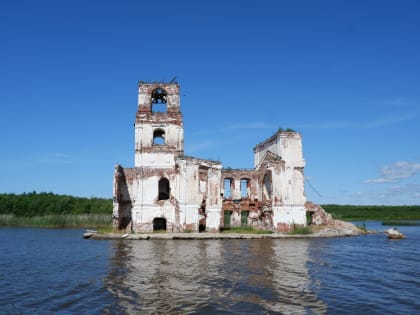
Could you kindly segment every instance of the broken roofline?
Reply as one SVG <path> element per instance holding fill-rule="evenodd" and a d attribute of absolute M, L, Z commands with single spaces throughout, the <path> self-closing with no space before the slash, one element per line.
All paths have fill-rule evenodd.
<path fill-rule="evenodd" d="M 200 162 L 204 162 L 214 164 L 222 164 L 222 162 L 217 160 L 207 159 L 199 158 L 194 156 L 190 156 L 181 154 L 177 156 L 178 159 L 193 160 Z"/>
<path fill-rule="evenodd" d="M 223 172 L 228 172 L 233 171 L 231 172 L 242 171 L 253 171 L 256 169 L 254 168 L 232 168 L 228 166 L 229 167 L 223 168 L 222 169 Z"/>
<path fill-rule="evenodd" d="M 289 130 L 293 130 L 289 128 L 286 130 L 281 129 L 283 128 L 279 128 L 279 130 L 270 137 L 263 141 L 259 143 L 254 146 L 253 151 L 256 152 L 258 148 L 259 149 L 260 149 L 270 142 L 274 142 L 277 137 L 281 135 L 291 136 L 292 135 L 297 135 L 301 137 L 302 137 L 301 133 L 297 131 L 287 131 Z"/>
<path fill-rule="evenodd" d="M 178 86 L 179 86 L 179 84 L 176 80 L 168 82 L 164 81 L 147 81 L 139 80 L 138 83 L 140 85 L 147 85 L 164 84 L 174 84 Z"/>

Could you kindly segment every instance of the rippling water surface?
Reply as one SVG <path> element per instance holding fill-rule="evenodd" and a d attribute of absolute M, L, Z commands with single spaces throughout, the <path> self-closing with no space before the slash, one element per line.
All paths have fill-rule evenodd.
<path fill-rule="evenodd" d="M 142 313 L 183 314 L 187 313 L 276 314 L 412 314 L 420 313 L 420 259 L 417 252 L 420 247 L 420 227 L 401 227 L 407 236 L 405 240 L 389 240 L 382 234 L 369 235 L 360 237 L 319 239 L 247 240 L 202 240 L 104 241 L 82 240 L 82 230 L 7 229 L 0 228 L 0 314 L 44 314 L 59 313 L 96 314 L 131 314 Z M 383 230 L 378 224 L 371 223 L 372 227 Z"/>

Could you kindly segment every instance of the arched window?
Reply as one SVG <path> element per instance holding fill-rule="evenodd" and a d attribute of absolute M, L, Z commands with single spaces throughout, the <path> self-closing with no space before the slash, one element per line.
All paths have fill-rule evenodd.
<path fill-rule="evenodd" d="M 165 131 L 161 129 L 155 129 L 153 135 L 153 145 L 161 145 L 165 144 Z"/>
<path fill-rule="evenodd" d="M 167 92 L 163 89 L 159 87 L 153 90 L 151 95 L 152 99 L 152 112 L 156 113 L 159 112 L 166 112 L 167 108 L 166 109 L 167 99 Z"/>
<path fill-rule="evenodd" d="M 169 180 L 166 178 L 162 178 L 159 180 L 158 187 L 159 191 L 158 198 L 160 200 L 168 200 L 170 195 L 170 187 Z"/>

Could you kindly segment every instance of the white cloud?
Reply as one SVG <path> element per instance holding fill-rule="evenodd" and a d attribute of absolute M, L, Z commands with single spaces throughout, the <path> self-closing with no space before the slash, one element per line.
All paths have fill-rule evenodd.
<path fill-rule="evenodd" d="M 389 188 L 388 191 L 389 194 L 407 194 L 411 195 L 418 196 L 420 195 L 420 184 L 414 183 L 408 183 L 408 184 L 401 186 L 397 185 Z"/>
<path fill-rule="evenodd" d="M 420 171 L 420 163 L 412 163 L 405 161 L 399 161 L 392 164 L 383 166 L 380 170 L 379 178 L 369 179 L 364 182 L 369 183 L 385 183 L 394 182 L 408 178 L 412 177 Z"/>

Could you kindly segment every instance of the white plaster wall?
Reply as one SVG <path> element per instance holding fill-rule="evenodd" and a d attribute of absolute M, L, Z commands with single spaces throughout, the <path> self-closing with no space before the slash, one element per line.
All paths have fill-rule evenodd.
<path fill-rule="evenodd" d="M 138 98 L 138 105 L 141 106 L 139 105 L 151 104 L 151 95 L 147 94 L 147 89 L 142 89 L 139 85 Z"/>
<path fill-rule="evenodd" d="M 135 156 L 135 166 L 138 167 L 145 166 L 143 167 L 165 168 L 173 168 L 175 165 L 175 158 L 173 153 L 169 152 L 142 153 L 137 152 Z"/>
<path fill-rule="evenodd" d="M 134 206 L 132 211 L 133 215 L 133 222 L 137 224 L 146 223 L 152 223 L 154 218 L 165 218 L 168 226 L 168 223 L 176 224 L 175 211 L 175 207 L 168 202 L 161 207 L 157 205 L 150 205 L 142 204 L 144 205 L 137 204 Z"/>
<path fill-rule="evenodd" d="M 186 187 L 186 197 L 187 203 L 201 203 L 202 199 L 202 194 L 199 193 L 199 182 L 198 165 L 193 164 L 191 161 L 187 161 L 186 168 L 186 179 L 185 183 Z"/>
<path fill-rule="evenodd" d="M 221 188 L 222 190 L 221 183 L 221 164 L 220 166 L 216 166 L 209 169 L 208 174 L 208 187 L 206 203 L 206 207 L 211 208 L 217 208 L 221 210 L 222 205 Z"/>
<path fill-rule="evenodd" d="M 280 171 L 276 168 L 272 168 L 273 196 L 276 196 L 278 201 L 282 201 L 283 204 L 292 205 L 303 205 L 306 201 L 306 197 L 304 193 L 304 178 L 302 172 L 293 168 L 287 165 L 284 170 Z"/>
<path fill-rule="evenodd" d="M 207 189 L 208 189 L 207 185 L 207 181 L 203 180 L 199 180 L 199 193 L 204 196 L 207 196 Z"/>
<path fill-rule="evenodd" d="M 176 163 L 178 165 L 179 169 L 175 176 L 174 181 L 174 187 L 171 187 L 171 192 L 179 202 L 182 205 L 187 203 L 187 197 L 188 193 L 187 188 L 187 183 L 188 177 L 187 172 L 186 161 L 184 160 L 178 159 L 177 158 Z"/>
<path fill-rule="evenodd" d="M 277 142 L 273 142 L 273 143 L 262 150 L 260 151 L 255 152 L 254 157 L 254 163 L 255 167 L 257 167 L 261 161 L 263 159 L 266 152 L 269 151 L 278 155 L 280 155 L 279 153 L 278 146 Z"/>
<path fill-rule="evenodd" d="M 220 227 L 221 213 L 221 208 L 207 208 L 206 211 L 207 216 L 206 221 L 206 230 L 209 231 L 219 231 Z"/>
<path fill-rule="evenodd" d="M 293 169 L 292 185 L 291 186 L 293 195 L 292 196 L 293 203 L 296 205 L 304 205 L 306 201 L 306 196 L 304 192 L 304 176 L 302 172 L 296 169 Z"/>
<path fill-rule="evenodd" d="M 231 196 L 233 200 L 236 200 L 241 199 L 240 183 L 240 179 L 235 179 L 234 182 L 234 187 L 231 187 Z"/>
<path fill-rule="evenodd" d="M 306 213 L 306 208 L 303 206 L 295 206 L 293 210 L 293 220 L 295 224 L 301 224 L 305 226 L 307 226 Z"/>
<path fill-rule="evenodd" d="M 168 107 L 179 107 L 180 105 L 180 99 L 179 94 L 172 94 L 167 96 L 167 101 Z"/>
<path fill-rule="evenodd" d="M 302 138 L 300 134 L 295 134 L 291 135 L 287 134 L 281 134 L 278 143 L 277 141 L 278 146 L 278 150 L 279 154 L 286 163 L 291 166 L 297 166 L 304 167 L 305 163 L 303 158 L 302 149 Z"/>
<path fill-rule="evenodd" d="M 230 225 L 233 227 L 237 227 L 241 226 L 241 216 L 239 212 L 233 211 L 231 215 L 231 220 Z"/>
<path fill-rule="evenodd" d="M 166 129 L 165 131 L 166 135 L 166 139 L 165 139 L 167 144 L 170 145 L 176 146 L 177 150 L 183 150 L 183 143 L 184 137 L 183 128 L 179 126 L 175 125 L 169 124 Z"/>
<path fill-rule="evenodd" d="M 306 209 L 302 206 L 277 206 L 273 208 L 273 226 L 276 227 L 278 223 L 283 223 L 292 225 L 294 224 L 298 224 L 306 226 L 307 222 L 306 221 Z"/>
<path fill-rule="evenodd" d="M 158 182 L 160 178 L 156 177 L 158 176 L 152 176 L 154 177 L 143 178 L 139 178 L 137 182 L 138 184 L 138 189 L 136 190 L 137 194 L 136 199 L 136 204 L 150 205 L 154 204 L 158 197 Z"/>
<path fill-rule="evenodd" d="M 272 167 L 270 169 L 272 172 L 272 199 L 275 206 L 275 202 L 276 198 L 278 203 L 284 202 L 288 196 L 286 193 L 286 180 L 284 172 L 282 172 L 280 168 L 276 168 Z"/>
<path fill-rule="evenodd" d="M 186 214 L 184 224 L 193 224 L 197 226 L 198 229 L 199 217 L 198 210 L 200 206 L 200 204 L 188 204 L 186 207 Z"/>

